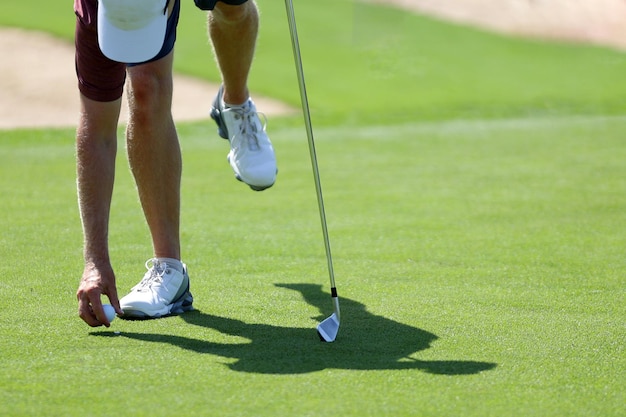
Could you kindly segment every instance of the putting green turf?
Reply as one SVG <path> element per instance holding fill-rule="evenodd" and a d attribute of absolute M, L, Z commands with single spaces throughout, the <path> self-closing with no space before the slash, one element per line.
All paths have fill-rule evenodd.
<path fill-rule="evenodd" d="M 90 329 L 77 316 L 74 294 L 82 268 L 80 223 L 76 204 L 73 129 L 0 131 L 0 250 L 0 347 L 3 369 L 0 379 L 0 415 L 101 416 L 119 415 L 262 416 L 618 416 L 623 414 L 625 374 L 624 292 L 626 232 L 626 172 L 624 55 L 610 50 L 511 40 L 380 8 L 336 1 L 331 9 L 296 3 L 342 313 L 339 337 L 334 344 L 319 343 L 314 326 L 332 311 L 323 245 L 305 135 L 300 118 L 270 118 L 268 129 L 276 148 L 280 171 L 276 186 L 259 194 L 236 182 L 225 159 L 227 146 L 210 122 L 178 125 L 184 156 L 182 234 L 197 312 L 156 321 L 114 321 L 110 329 Z M 122 294 L 144 274 L 143 263 L 150 255 L 149 239 L 121 142 L 111 221 L 111 254 Z M 297 105 L 297 88 L 281 2 L 262 2 L 265 24 L 256 65 L 254 88 Z M 197 73 L 202 54 L 190 53 L 202 42 L 202 27 L 180 32 L 179 69 Z M 14 4 L 0 19 L 5 24 L 20 23 L 25 5 Z M 37 26 L 66 37 L 72 33 L 51 17 Z M 340 26 L 347 15 L 352 25 Z"/>
<path fill-rule="evenodd" d="M 0 398 L 6 415 L 169 415 L 183 408 L 188 415 L 520 415 L 617 416 L 622 411 L 624 372 L 624 262 L 626 186 L 624 118 L 576 117 L 487 121 L 453 121 L 378 127 L 317 129 L 317 140 L 343 316 L 339 337 L 334 344 L 319 343 L 313 327 L 331 312 L 322 242 L 303 129 L 279 126 L 272 131 L 280 162 L 279 180 L 274 189 L 256 194 L 234 180 L 224 159 L 227 145 L 201 123 L 180 127 L 185 157 L 183 236 L 198 311 L 180 317 L 138 322 L 116 320 L 110 329 L 89 329 L 76 316 L 73 295 L 80 270 L 81 239 L 74 194 L 72 132 L 68 130 L 2 132 L 2 238 L 0 338 L 4 365 Z M 142 262 L 149 254 L 148 237 L 125 163 L 120 163 L 113 207 L 111 246 L 121 292 L 133 285 L 143 273 Z"/>

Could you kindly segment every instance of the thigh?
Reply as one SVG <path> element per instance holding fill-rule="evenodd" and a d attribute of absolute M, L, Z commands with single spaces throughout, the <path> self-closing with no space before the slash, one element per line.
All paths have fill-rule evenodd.
<path fill-rule="evenodd" d="M 92 100 L 81 94 L 80 97 L 81 110 L 80 115 L 80 120 L 77 127 L 77 137 L 87 141 L 103 141 L 109 143 L 114 149 L 117 136 L 117 128 L 121 105 L 121 98 L 114 101 L 106 102 Z"/>
<path fill-rule="evenodd" d="M 98 45 L 96 24 L 95 19 L 83 17 L 77 14 L 75 34 L 75 63 L 79 89 L 82 94 L 91 100 L 103 102 L 115 101 L 122 96 L 126 73 L 126 65 L 109 59 L 103 55 Z"/>

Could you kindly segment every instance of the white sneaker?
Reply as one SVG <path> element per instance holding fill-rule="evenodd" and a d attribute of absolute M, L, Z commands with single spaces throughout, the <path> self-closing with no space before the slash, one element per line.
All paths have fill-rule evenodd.
<path fill-rule="evenodd" d="M 190 285 L 186 265 L 182 263 L 183 269 L 182 273 L 166 264 L 166 262 L 154 258 L 146 261 L 147 271 L 140 283 L 133 287 L 130 293 L 120 300 L 120 305 L 126 318 L 156 318 L 174 314 L 179 314 L 193 309 L 193 297 L 189 291 Z"/>
<path fill-rule="evenodd" d="M 265 129 L 265 123 L 262 124 L 255 106 L 254 102 L 250 99 L 241 107 L 224 107 L 222 85 L 215 99 L 211 111 L 211 116 L 218 125 L 218 133 L 223 138 L 229 140 L 231 149 L 227 158 L 234 172 L 237 179 L 247 184 L 255 191 L 261 191 L 272 186 L 276 179 L 277 170 L 274 150 Z"/>

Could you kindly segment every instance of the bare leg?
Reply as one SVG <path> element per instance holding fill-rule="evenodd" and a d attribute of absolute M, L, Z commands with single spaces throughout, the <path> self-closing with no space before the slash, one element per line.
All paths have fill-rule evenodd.
<path fill-rule="evenodd" d="M 129 104 L 130 116 L 127 132 L 127 143 L 129 163 L 137 185 L 141 203 L 152 237 L 154 253 L 156 257 L 181 259 L 179 230 L 180 218 L 180 186 L 182 170 L 181 153 L 177 135 L 171 113 L 171 105 L 173 88 L 172 77 L 173 52 L 158 61 L 129 68 Z"/>
<path fill-rule="evenodd" d="M 79 315 L 91 326 L 97 326 L 108 322 L 102 309 L 100 298 L 102 294 L 107 295 L 115 308 L 120 313 L 114 274 L 110 262 L 108 247 L 108 225 L 115 170 L 115 160 L 117 149 L 116 129 L 120 108 L 120 100 L 105 103 L 93 101 L 81 95 L 81 114 L 76 136 L 78 201 L 83 226 L 85 267 L 77 293 L 79 304 Z"/>
<path fill-rule="evenodd" d="M 209 13 L 208 24 L 208 30 L 213 46 L 215 56 L 223 78 L 224 88 L 224 101 L 230 104 L 243 104 L 249 97 L 249 92 L 247 86 L 248 75 L 251 67 L 255 49 L 259 23 L 259 13 L 254 0 L 250 0 L 243 4 L 238 6 L 229 5 L 219 1 L 214 10 Z"/>

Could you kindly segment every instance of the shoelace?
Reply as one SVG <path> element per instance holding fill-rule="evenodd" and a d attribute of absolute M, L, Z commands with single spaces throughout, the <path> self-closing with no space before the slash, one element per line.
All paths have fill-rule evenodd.
<path fill-rule="evenodd" d="M 148 270 L 149 274 L 144 275 L 143 279 L 141 281 L 137 286 L 137 290 L 139 291 L 150 288 L 153 284 L 158 282 L 162 282 L 164 276 L 167 272 L 167 264 L 164 262 L 159 262 L 157 258 L 153 258 L 146 261 L 145 266 Z"/>
<path fill-rule="evenodd" d="M 257 124 L 255 123 L 254 116 L 262 116 L 263 120 L 262 131 L 265 131 L 267 123 L 267 118 L 264 113 L 252 111 L 251 104 L 247 104 L 242 107 L 233 107 L 223 110 L 226 112 L 235 112 L 235 120 L 240 120 L 239 127 L 238 125 L 239 131 L 234 135 L 232 140 L 235 141 L 241 137 L 246 138 L 245 142 L 250 150 L 255 151 L 260 150 L 257 134 L 258 133 Z"/>

